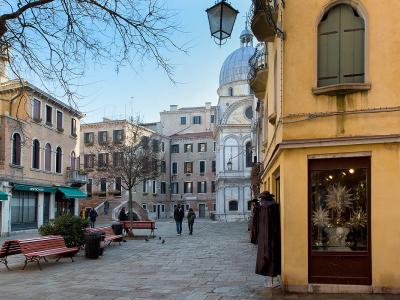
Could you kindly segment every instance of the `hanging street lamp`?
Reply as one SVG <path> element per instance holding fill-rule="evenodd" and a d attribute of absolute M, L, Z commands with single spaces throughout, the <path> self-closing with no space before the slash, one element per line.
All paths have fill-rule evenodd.
<path fill-rule="evenodd" d="M 227 167 L 228 171 L 232 171 L 232 164 L 233 166 L 232 161 L 230 158 L 229 161 L 227 163 Z"/>
<path fill-rule="evenodd" d="M 211 35 L 214 38 L 216 43 L 220 45 L 220 46 L 226 42 L 226 39 L 230 37 L 232 32 L 236 17 L 239 11 L 235 9 L 225 0 L 222 0 L 206 10 L 208 17 Z"/>

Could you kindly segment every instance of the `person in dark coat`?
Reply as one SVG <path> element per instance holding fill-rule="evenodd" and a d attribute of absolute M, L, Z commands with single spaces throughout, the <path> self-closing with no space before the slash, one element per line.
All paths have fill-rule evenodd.
<path fill-rule="evenodd" d="M 107 199 L 104 203 L 104 214 L 107 215 L 108 215 L 108 211 L 109 211 L 110 204 L 108 200 Z"/>
<path fill-rule="evenodd" d="M 182 234 L 182 224 L 184 216 L 184 211 L 180 204 L 178 204 L 174 211 L 174 218 L 176 223 L 176 227 L 177 233 L 178 236 Z"/>
<path fill-rule="evenodd" d="M 274 196 L 268 192 L 263 192 L 259 198 L 261 201 L 259 210 L 258 245 L 256 268 L 255 273 L 261 275 L 275 277 L 281 274 L 281 247 L 280 224 L 280 213 L 279 204 L 274 201 Z"/>
<path fill-rule="evenodd" d="M 123 207 L 120 212 L 119 215 L 118 220 L 119 218 L 120 223 L 122 221 L 127 221 L 127 215 L 125 209 L 125 207 Z"/>
<path fill-rule="evenodd" d="M 258 243 L 258 239 L 259 219 L 259 203 L 257 199 L 254 199 L 251 201 L 253 206 L 252 209 L 252 215 L 251 222 L 252 220 L 251 227 L 251 240 L 250 238 L 251 243 L 256 244 Z"/>
<path fill-rule="evenodd" d="M 189 235 L 192 235 L 193 233 L 193 229 L 194 221 L 196 217 L 196 215 L 193 210 L 194 209 L 190 208 L 188 213 L 187 215 L 189 230 Z"/>
<path fill-rule="evenodd" d="M 96 219 L 98 215 L 94 208 L 91 208 L 89 215 L 90 219 L 90 222 L 91 228 L 94 228 L 95 226 Z"/>

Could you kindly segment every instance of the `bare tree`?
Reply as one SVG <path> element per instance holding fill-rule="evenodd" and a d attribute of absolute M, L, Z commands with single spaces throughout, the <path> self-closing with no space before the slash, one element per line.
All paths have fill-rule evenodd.
<path fill-rule="evenodd" d="M 91 149 L 94 171 L 91 177 L 98 182 L 104 178 L 107 182 L 114 182 L 115 178 L 121 178 L 121 185 L 124 190 L 128 191 L 128 208 L 129 220 L 133 221 L 133 193 L 136 192 L 136 186 L 145 180 L 153 179 L 159 176 L 159 138 L 155 135 L 150 135 L 148 130 L 138 125 L 139 122 L 132 122 L 132 120 L 123 135 L 119 137 L 115 136 L 112 143 L 107 143 L 101 144 Z M 101 160 L 99 157 L 99 152 L 101 155 Z"/>
<path fill-rule="evenodd" d="M 74 95 L 73 86 L 82 75 L 89 61 L 96 64 L 108 60 L 114 62 L 117 71 L 122 66 L 128 64 L 132 66 L 138 63 L 144 64 L 151 61 L 163 70 L 173 82 L 173 67 L 163 52 L 173 50 L 186 51 L 183 47 L 176 44 L 172 37 L 178 30 L 174 13 L 166 8 L 164 0 L 0 0 L 0 46 L 2 50 L 2 57 L 7 56 L 13 74 L 19 78 L 26 74 L 30 73 L 46 87 L 49 82 L 58 82 L 71 101 Z"/>

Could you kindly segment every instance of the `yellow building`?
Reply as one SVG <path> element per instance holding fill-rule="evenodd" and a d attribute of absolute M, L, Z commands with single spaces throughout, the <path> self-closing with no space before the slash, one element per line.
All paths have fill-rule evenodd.
<path fill-rule="evenodd" d="M 251 84 L 262 105 L 262 158 L 264 166 L 262 177 L 262 190 L 269 190 L 276 194 L 281 208 L 282 260 L 282 287 L 292 291 L 382 292 L 400 292 L 400 202 L 400 186 L 398 182 L 400 175 L 400 86 L 396 75 L 400 69 L 400 37 L 398 12 L 400 8 L 400 0 L 325 0 L 285 1 L 253 0 L 252 30 L 259 41 L 268 43 L 268 66 L 251 79 Z"/>

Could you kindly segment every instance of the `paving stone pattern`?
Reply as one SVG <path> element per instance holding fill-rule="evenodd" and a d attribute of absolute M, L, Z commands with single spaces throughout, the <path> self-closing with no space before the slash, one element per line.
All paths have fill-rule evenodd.
<path fill-rule="evenodd" d="M 55 264 L 53 259 L 48 263 L 43 263 L 43 271 L 39 270 L 35 264 L 30 265 L 22 272 L 24 258 L 18 255 L 10 258 L 10 264 L 14 271 L 7 272 L 0 264 L 0 299 L 49 299 L 53 300 L 70 299 L 122 300 L 135 299 L 189 299 L 193 300 L 236 299 L 324 299 L 328 300 L 351 299 L 400 299 L 396 296 L 372 295 L 326 295 L 284 294 L 278 289 L 269 289 L 265 287 L 265 278 L 254 274 L 256 247 L 247 242 L 247 225 L 243 223 L 219 223 L 206 220 L 199 220 L 195 224 L 193 237 L 188 235 L 186 224 L 184 224 L 184 234 L 176 237 L 174 221 L 157 222 L 157 237 L 148 241 L 142 240 L 130 240 L 122 245 L 114 244 L 107 248 L 103 256 L 96 260 L 86 259 L 82 250 L 73 263 L 66 258 Z M 159 236 L 166 240 L 164 244 L 157 238 Z M 144 235 L 147 231 L 141 231 Z"/>

